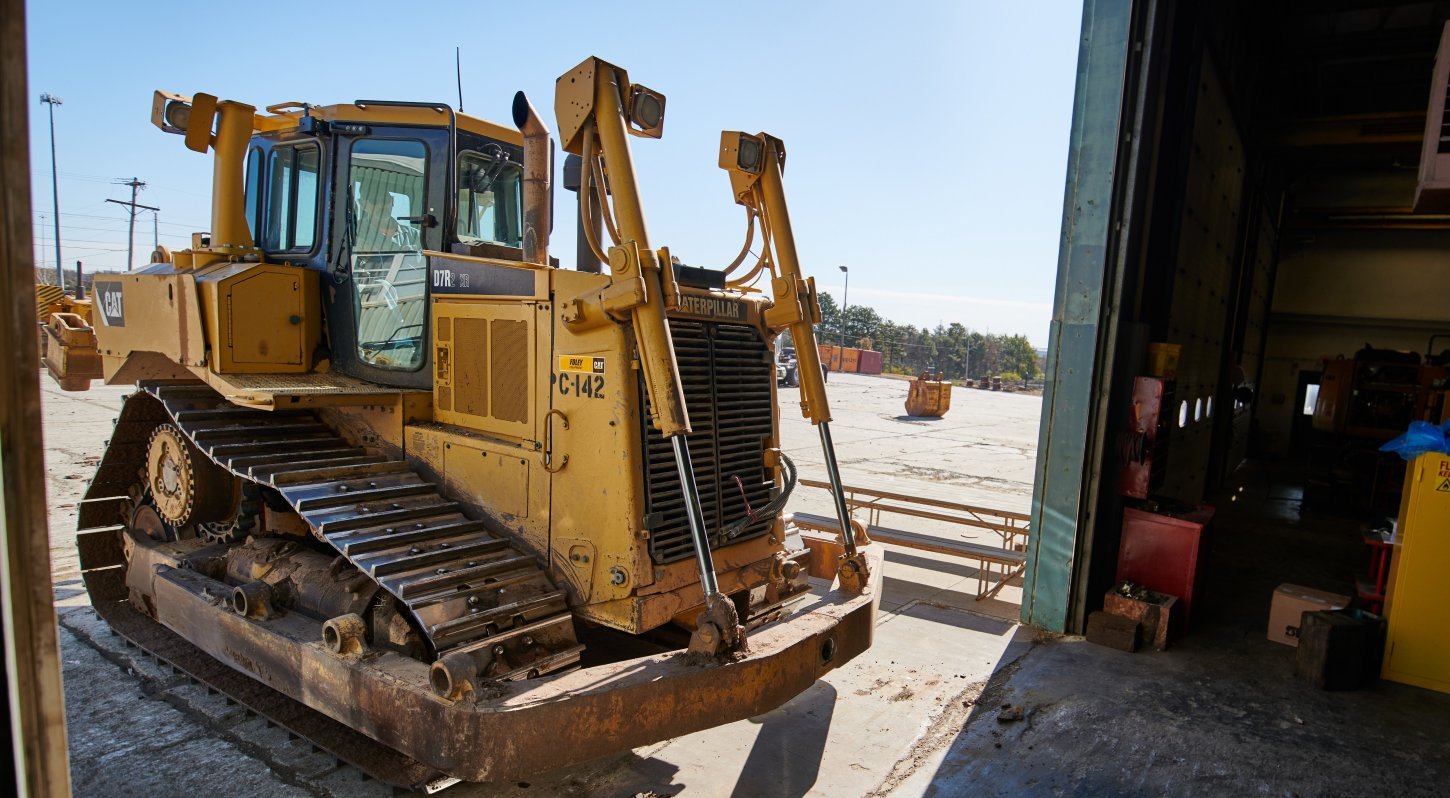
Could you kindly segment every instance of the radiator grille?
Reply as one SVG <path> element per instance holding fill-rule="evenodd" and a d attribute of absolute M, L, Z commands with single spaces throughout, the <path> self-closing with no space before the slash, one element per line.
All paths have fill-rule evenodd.
<path fill-rule="evenodd" d="M 774 485 L 763 464 L 763 444 L 773 431 L 772 383 L 775 371 L 768 348 L 758 331 L 749 326 L 671 319 L 670 324 L 693 432 L 688 438 L 712 549 L 767 533 L 775 518 L 760 515 L 733 540 L 725 540 L 722 528 L 747 516 L 746 501 L 757 512 L 772 499 Z M 641 381 L 642 424 L 645 428 L 645 479 L 650 553 L 653 561 L 660 565 L 694 556 L 671 443 L 649 424 L 649 400 Z M 745 492 L 734 482 L 738 475 Z"/>

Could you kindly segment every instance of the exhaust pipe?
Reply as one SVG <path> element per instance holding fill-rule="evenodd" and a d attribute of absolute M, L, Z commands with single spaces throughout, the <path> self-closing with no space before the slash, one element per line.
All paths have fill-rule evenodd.
<path fill-rule="evenodd" d="M 549 262 L 548 246 L 551 227 L 551 170 L 552 140 L 550 132 L 523 92 L 519 90 L 514 97 L 512 109 L 514 124 L 524 135 L 523 180 L 523 248 L 525 261 L 547 266 Z"/>

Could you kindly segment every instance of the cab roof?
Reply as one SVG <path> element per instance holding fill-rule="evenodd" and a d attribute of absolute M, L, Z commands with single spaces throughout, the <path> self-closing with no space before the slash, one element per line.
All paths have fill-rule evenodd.
<path fill-rule="evenodd" d="M 270 106 L 255 116 L 254 129 L 260 132 L 278 132 L 297 127 L 304 114 L 329 122 L 350 122 L 380 124 L 395 124 L 446 127 L 449 120 L 449 106 L 444 103 L 421 105 L 387 105 L 380 101 L 359 101 L 353 103 L 322 106 L 307 106 L 300 102 L 285 102 Z M 507 143 L 523 146 L 523 134 L 516 129 L 463 113 L 456 113 L 457 128 Z"/>

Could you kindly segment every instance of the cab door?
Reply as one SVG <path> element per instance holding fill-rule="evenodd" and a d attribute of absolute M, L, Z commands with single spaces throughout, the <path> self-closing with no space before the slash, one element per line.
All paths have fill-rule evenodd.
<path fill-rule="evenodd" d="M 335 241 L 326 290 L 332 363 L 337 371 L 379 384 L 431 389 L 431 360 L 428 339 L 429 307 L 429 272 L 424 250 L 442 250 L 445 218 L 445 174 L 449 164 L 447 131 L 434 128 L 370 126 L 366 135 L 338 137 L 332 210 Z"/>

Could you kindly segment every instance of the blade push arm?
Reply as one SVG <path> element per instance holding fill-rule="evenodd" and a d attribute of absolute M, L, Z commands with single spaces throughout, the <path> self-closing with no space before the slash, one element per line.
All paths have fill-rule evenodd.
<path fill-rule="evenodd" d="M 595 295 L 573 298 L 564 309 L 564 322 L 587 326 L 607 318 L 631 323 L 656 427 L 672 443 L 707 608 L 690 643 L 691 650 L 710 655 L 742 646 L 745 638 L 733 603 L 719 591 L 686 436 L 691 429 L 667 314 L 679 301 L 668 249 L 652 250 L 649 242 L 627 135 L 659 138 L 662 130 L 665 97 L 630 81 L 624 70 L 592 57 L 557 80 L 556 110 L 565 151 L 582 156 L 584 175 L 579 192 L 581 217 L 602 214 L 614 244 L 598 254 L 609 263 L 612 285 Z M 613 212 L 602 189 L 607 184 Z M 589 203 L 598 202 L 597 210 L 590 211 Z"/>
<path fill-rule="evenodd" d="M 813 326 L 822 320 L 813 277 L 807 279 L 801 270 L 782 181 L 785 152 L 783 141 L 764 133 L 756 135 L 727 131 L 722 134 L 719 165 L 729 173 L 735 199 L 759 221 L 764 240 L 762 264 L 771 267 L 773 304 L 763 315 L 767 324 L 777 331 L 789 329 L 796 349 L 802 414 L 819 429 L 825 463 L 845 549 L 839 572 L 842 586 L 863 591 L 870 582 L 866 557 L 857 550 L 830 432 L 831 415 Z M 740 281 L 748 281 L 760 270 L 759 266 Z"/>

